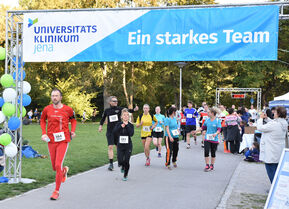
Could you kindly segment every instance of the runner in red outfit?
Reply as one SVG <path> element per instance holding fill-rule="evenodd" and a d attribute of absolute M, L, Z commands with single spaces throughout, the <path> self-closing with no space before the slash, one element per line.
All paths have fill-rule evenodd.
<path fill-rule="evenodd" d="M 40 123 L 42 131 L 42 135 L 41 139 L 46 142 L 48 142 L 48 147 L 53 170 L 56 171 L 56 186 L 55 190 L 50 198 L 52 200 L 57 200 L 59 196 L 59 190 L 61 182 L 65 182 L 69 168 L 66 165 L 63 169 L 63 163 L 68 146 L 68 145 L 71 140 L 71 138 L 75 137 L 76 122 L 72 108 L 61 103 L 62 97 L 62 92 L 58 89 L 53 89 L 51 95 L 52 104 L 45 107 L 42 113 Z M 69 126 L 69 122 L 71 122 L 71 131 L 70 133 Z M 47 132 L 46 129 L 46 119 L 48 121 Z"/>

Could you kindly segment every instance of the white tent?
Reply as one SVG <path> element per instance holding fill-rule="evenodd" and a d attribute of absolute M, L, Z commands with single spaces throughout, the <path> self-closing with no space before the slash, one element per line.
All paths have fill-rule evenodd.
<path fill-rule="evenodd" d="M 289 100 L 289 92 L 285 94 L 277 97 L 274 97 L 274 101 L 279 100 Z"/>

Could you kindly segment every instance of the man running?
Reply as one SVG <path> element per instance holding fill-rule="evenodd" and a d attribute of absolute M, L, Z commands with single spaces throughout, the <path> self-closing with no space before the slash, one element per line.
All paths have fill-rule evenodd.
<path fill-rule="evenodd" d="M 186 136 L 187 144 L 187 149 L 190 149 L 190 135 L 193 135 L 196 143 L 196 132 L 195 134 L 196 128 L 196 119 L 198 116 L 198 112 L 192 107 L 193 105 L 191 101 L 188 101 L 188 107 L 189 108 L 185 109 L 184 114 L 186 118 L 186 128 L 187 138 Z"/>
<path fill-rule="evenodd" d="M 157 148 L 158 153 L 158 157 L 162 157 L 161 156 L 162 140 L 164 135 L 164 131 L 163 131 L 165 116 L 160 113 L 161 111 L 160 106 L 157 106 L 155 109 L 156 114 L 154 115 L 158 122 L 157 126 L 154 128 L 152 133 L 153 143 Z M 153 122 L 153 126 L 155 124 L 154 120 Z"/>
<path fill-rule="evenodd" d="M 146 157 L 146 161 L 145 166 L 150 166 L 150 146 L 152 139 L 152 130 L 157 126 L 158 122 L 158 121 L 154 115 L 149 113 L 150 108 L 148 104 L 145 104 L 143 107 L 143 113 L 137 118 L 136 127 L 141 127 L 141 138 L 144 149 L 144 152 Z M 155 121 L 155 123 L 153 126 L 153 121 Z"/>
<path fill-rule="evenodd" d="M 108 170 L 111 171 L 114 169 L 113 164 L 113 156 L 114 158 L 113 147 L 115 145 L 117 145 L 117 143 L 114 138 L 113 131 L 114 128 L 117 123 L 121 121 L 121 111 L 125 108 L 117 106 L 118 101 L 117 98 L 118 97 L 112 96 L 110 98 L 110 108 L 105 109 L 104 114 L 103 112 L 102 118 L 100 122 L 99 131 L 100 133 L 103 129 L 103 125 L 107 117 L 108 120 L 107 125 L 107 130 L 106 134 L 108 145 L 108 149 L 109 165 Z M 133 109 L 132 109 L 127 110 L 131 113 L 138 110 L 138 106 L 137 106 Z"/>
<path fill-rule="evenodd" d="M 63 163 L 68 147 L 70 140 L 75 137 L 76 122 L 72 108 L 61 103 L 62 97 L 62 92 L 58 89 L 53 89 L 51 95 L 52 104 L 45 107 L 43 111 L 41 116 L 40 123 L 42 131 L 42 135 L 41 139 L 46 142 L 48 142 L 48 147 L 53 170 L 56 171 L 56 185 L 55 190 L 50 198 L 52 200 L 57 200 L 59 196 L 59 191 L 61 183 L 65 182 L 69 168 L 67 166 L 63 167 Z M 70 133 L 69 126 L 69 121 L 71 124 L 71 131 Z M 48 121 L 47 130 L 46 129 L 46 120 Z"/>

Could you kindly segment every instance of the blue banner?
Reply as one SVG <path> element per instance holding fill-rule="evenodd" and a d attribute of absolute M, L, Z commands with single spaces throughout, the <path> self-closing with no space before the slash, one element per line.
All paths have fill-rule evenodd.
<path fill-rule="evenodd" d="M 143 10 L 99 11 L 84 12 L 73 14 L 77 12 L 48 14 L 31 13 L 26 16 L 27 26 L 24 30 L 24 61 L 66 61 L 70 62 L 97 61 L 219 61 L 242 60 L 277 60 L 279 6 L 272 6 L 235 7 L 227 8 L 178 9 Z M 54 31 L 59 32 L 50 39 L 49 38 Z M 59 26 L 54 26 L 50 28 L 54 20 Z M 31 34 L 25 36 L 25 30 Z M 49 15 L 44 22 L 45 15 Z M 72 23 L 71 19 L 77 21 Z"/>

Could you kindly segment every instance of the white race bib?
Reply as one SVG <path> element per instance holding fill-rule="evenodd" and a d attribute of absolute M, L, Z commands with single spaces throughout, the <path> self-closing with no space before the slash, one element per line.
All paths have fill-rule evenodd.
<path fill-rule="evenodd" d="M 173 129 L 175 130 L 172 130 L 172 134 L 175 136 L 179 135 L 179 131 L 177 129 Z"/>
<path fill-rule="evenodd" d="M 64 132 L 60 132 L 58 133 L 53 133 L 55 143 L 56 142 L 64 141 L 65 139 L 65 137 Z"/>
<path fill-rule="evenodd" d="M 118 121 L 118 115 L 116 114 L 117 115 L 113 115 L 109 116 L 109 120 L 110 122 L 114 122 Z"/>
<path fill-rule="evenodd" d="M 209 116 L 203 116 L 203 118 L 205 121 L 208 117 Z"/>
<path fill-rule="evenodd" d="M 181 119 L 181 122 L 184 123 L 186 122 L 186 119 Z"/>
<path fill-rule="evenodd" d="M 191 114 L 187 114 L 187 118 L 192 118 L 193 115 Z"/>
<path fill-rule="evenodd" d="M 162 127 L 156 127 L 155 130 L 155 132 L 162 132 Z"/>
<path fill-rule="evenodd" d="M 143 126 L 143 131 L 146 132 L 150 132 L 151 131 L 150 126 Z"/>
<path fill-rule="evenodd" d="M 127 136 L 120 136 L 119 139 L 119 143 L 122 144 L 128 144 L 129 137 Z"/>
<path fill-rule="evenodd" d="M 207 140 L 214 141 L 214 136 L 213 135 L 215 134 L 207 134 Z"/>

